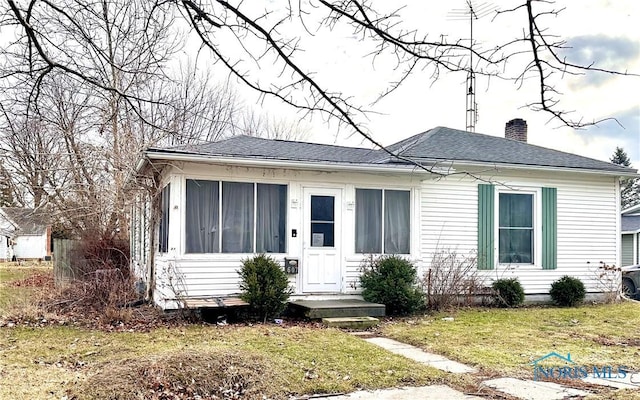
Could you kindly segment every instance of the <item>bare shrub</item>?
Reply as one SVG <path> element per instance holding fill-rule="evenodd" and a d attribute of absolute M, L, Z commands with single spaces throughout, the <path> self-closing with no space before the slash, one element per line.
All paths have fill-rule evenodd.
<path fill-rule="evenodd" d="M 236 349 L 232 350 L 214 350 L 196 351 L 190 350 L 156 356 L 148 356 L 122 361 L 107 363 L 100 368 L 100 372 L 90 377 L 72 390 L 71 398 L 100 399 L 220 399 L 272 399 L 287 398 L 280 388 L 288 386 L 286 380 L 282 377 L 280 368 L 266 357 L 255 353 Z"/>
<path fill-rule="evenodd" d="M 474 303 L 478 295 L 483 294 L 485 290 L 484 283 L 485 278 L 477 273 L 477 257 L 472 253 L 463 255 L 454 250 L 448 249 L 437 249 L 433 255 L 429 269 L 425 273 L 422 281 L 427 301 L 427 308 L 434 310 L 439 310 L 461 304 L 469 305 Z"/>
<path fill-rule="evenodd" d="M 167 290 L 173 295 L 173 299 L 178 311 L 176 314 L 181 320 L 192 322 L 196 322 L 201 320 L 201 311 L 195 308 L 190 308 L 187 303 L 189 297 L 185 275 L 174 261 L 169 261 L 160 267 L 158 271 L 158 276 L 163 277 L 155 283 L 162 289 Z M 172 296 L 168 294 L 167 297 Z"/>
<path fill-rule="evenodd" d="M 612 264 L 610 265 L 600 260 L 598 267 L 592 270 L 595 281 L 596 280 L 598 289 L 603 295 L 602 300 L 606 303 L 613 303 L 618 301 L 621 297 L 622 281 L 620 276 L 622 269 Z M 587 264 L 591 264 L 589 261 Z"/>
<path fill-rule="evenodd" d="M 82 310 L 86 313 L 97 314 L 103 323 L 116 322 L 123 322 L 128 319 L 128 312 L 120 309 L 139 297 L 134 285 L 134 276 L 130 273 L 129 262 L 129 245 L 127 241 L 115 238 L 102 234 L 93 234 L 84 236 L 79 247 L 74 250 L 70 257 L 74 259 L 74 268 L 75 272 L 73 281 L 55 294 L 54 298 L 47 301 L 47 307 L 52 310 L 62 312 Z"/>

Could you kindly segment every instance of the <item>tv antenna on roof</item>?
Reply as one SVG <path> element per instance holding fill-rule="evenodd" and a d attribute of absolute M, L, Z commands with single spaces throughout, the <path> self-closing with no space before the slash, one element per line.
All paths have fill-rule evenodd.
<path fill-rule="evenodd" d="M 466 8 L 462 9 L 454 9 L 449 12 L 448 19 L 453 20 L 469 20 L 470 26 L 470 39 L 469 50 L 470 54 L 465 88 L 466 92 L 466 130 L 470 132 L 475 132 L 476 123 L 478 118 L 476 96 L 476 79 L 474 69 L 473 55 L 474 37 L 473 35 L 474 29 L 473 21 L 486 16 L 496 11 L 497 7 L 488 3 L 484 3 L 477 5 L 470 0 L 466 0 Z"/>

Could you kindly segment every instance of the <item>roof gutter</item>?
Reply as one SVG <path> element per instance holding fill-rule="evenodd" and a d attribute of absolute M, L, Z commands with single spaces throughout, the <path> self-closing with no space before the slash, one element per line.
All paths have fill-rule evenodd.
<path fill-rule="evenodd" d="M 497 170 L 500 169 L 528 170 L 549 171 L 556 171 L 576 173 L 581 173 L 597 175 L 602 175 L 615 177 L 634 178 L 640 177 L 636 170 L 631 170 L 636 172 L 613 171 L 594 169 L 587 169 L 563 167 L 546 166 L 526 165 L 503 163 L 505 164 L 495 163 L 469 162 L 464 161 L 442 161 L 459 166 L 465 166 L 483 168 L 490 167 Z"/>
<path fill-rule="evenodd" d="M 414 165 L 397 165 L 353 164 L 310 162 L 288 161 L 248 158 L 226 157 L 213 156 L 189 154 L 178 154 L 154 152 L 145 152 L 146 159 L 153 160 L 162 160 L 192 162 L 202 161 L 212 163 L 217 163 L 247 166 L 272 167 L 293 169 L 339 171 L 347 170 L 352 171 L 390 173 L 388 172 L 411 173 L 417 173 L 438 174 L 438 168 L 432 172 L 418 167 Z M 146 160 L 141 159 L 135 169 L 141 168 Z M 443 168 L 441 173 L 444 174 L 446 169 Z"/>
<path fill-rule="evenodd" d="M 480 168 L 524 170 L 555 171 L 590 174 L 603 176 L 636 178 L 639 174 L 631 172 L 571 168 L 565 167 L 541 166 L 530 165 L 471 162 L 455 160 L 422 160 L 433 164 L 433 167 L 425 166 L 425 170 L 413 165 L 389 164 L 353 164 L 289 161 L 249 158 L 227 157 L 192 154 L 184 154 L 161 152 L 152 152 L 146 151 L 136 166 L 136 171 L 143 167 L 145 162 L 152 160 L 162 160 L 192 162 L 204 161 L 202 162 L 230 164 L 246 166 L 255 166 L 310 170 L 345 171 L 377 172 L 386 173 L 390 172 L 407 173 L 423 172 L 428 174 L 441 175 L 447 175 L 460 170 L 459 166 Z M 442 168 L 437 166 L 443 164 Z M 432 167 L 432 171 L 427 170 Z"/>

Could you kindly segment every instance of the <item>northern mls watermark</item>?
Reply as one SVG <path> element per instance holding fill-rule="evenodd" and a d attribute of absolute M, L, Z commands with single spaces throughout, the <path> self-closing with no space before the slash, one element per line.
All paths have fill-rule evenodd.
<path fill-rule="evenodd" d="M 616 380 L 623 380 L 627 379 L 634 383 L 640 383 L 640 374 L 631 372 L 626 366 L 618 365 L 591 366 L 581 365 L 572 360 L 569 352 L 566 357 L 555 352 L 551 352 L 529 363 L 533 366 L 534 380 L 545 379 L 584 379 L 590 377 L 599 379 Z"/>

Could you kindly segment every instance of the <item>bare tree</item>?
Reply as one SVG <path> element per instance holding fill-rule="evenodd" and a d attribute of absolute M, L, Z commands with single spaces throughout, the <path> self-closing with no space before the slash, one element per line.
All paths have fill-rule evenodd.
<path fill-rule="evenodd" d="M 337 31 L 348 31 L 371 50 L 371 57 L 393 59 L 393 78 L 379 98 L 383 98 L 404 84 L 411 74 L 426 73 L 435 81 L 444 73 L 468 73 L 472 68 L 477 74 L 520 82 L 535 77 L 540 90 L 527 106 L 547 113 L 568 126 L 579 127 L 599 122 L 572 116 L 560 103 L 561 94 L 556 90 L 557 78 L 592 71 L 605 74 L 633 75 L 637 74 L 572 63 L 561 55 L 567 43 L 549 32 L 546 18 L 561 12 L 551 0 L 523 0 L 518 6 L 496 12 L 494 23 L 521 19 L 522 35 L 484 46 L 475 46 L 466 38 L 453 38 L 413 27 L 403 20 L 403 7 L 389 9 L 389 2 L 366 0 L 315 0 L 277 3 L 233 2 L 221 0 L 170 0 L 166 1 L 120 0 L 6 0 L 0 7 L 0 28 L 13 27 L 16 39 L 5 41 L 0 49 L 0 85 L 6 91 L 0 102 L 9 130 L 17 139 L 7 137 L 6 150 L 12 153 L 13 167 L 24 170 L 21 186 L 39 203 L 45 197 L 63 199 L 70 184 L 82 189 L 78 202 L 102 202 L 110 212 L 103 225 L 117 227 L 126 207 L 122 190 L 140 149 L 150 144 L 162 145 L 216 139 L 238 130 L 286 139 L 289 128 L 269 117 L 239 116 L 232 88 L 212 85 L 208 75 L 195 73 L 195 67 L 185 68 L 179 77 L 172 76 L 184 37 L 198 40 L 198 57 L 223 68 L 229 76 L 257 92 L 263 99 L 274 98 L 298 111 L 300 119 L 317 116 L 349 130 L 383 149 L 367 128 L 367 112 L 357 100 L 314 72 L 313 63 L 303 57 L 305 46 L 315 36 Z M 42 179 L 42 171 L 32 166 L 42 161 L 45 170 L 55 170 L 64 154 L 66 170 Z M 46 87 L 59 81 L 76 92 L 49 93 Z M 113 187 L 109 202 L 97 195 L 106 187 Z M 23 101 L 20 113 L 13 113 L 15 98 Z M 49 116 L 54 98 L 65 99 L 53 108 L 57 116 Z M 24 152 L 28 165 L 18 158 Z M 5 93 L 21 93 L 12 98 Z"/>
<path fill-rule="evenodd" d="M 578 127 L 598 122 L 574 119 L 560 106 L 553 80 L 560 74 L 578 74 L 588 70 L 611 74 L 630 75 L 625 71 L 615 71 L 570 63 L 560 53 L 566 43 L 548 32 L 545 18 L 560 12 L 550 0 L 526 0 L 512 9 L 499 11 L 495 17 L 495 22 L 522 18 L 523 34 L 483 48 L 475 47 L 464 38 L 450 38 L 419 31 L 403 23 L 401 7 L 383 12 L 386 4 L 369 0 L 316 0 L 269 5 L 262 8 L 251 2 L 173 0 L 169 1 L 131 1 L 112 8 L 112 2 L 85 3 L 79 0 L 66 0 L 63 5 L 46 0 L 34 0 L 22 3 L 8 0 L 4 24 L 15 24 L 19 29 L 19 39 L 7 48 L 9 54 L 19 54 L 27 63 L 7 63 L 3 77 L 34 76 L 37 82 L 53 70 L 60 70 L 91 83 L 111 96 L 112 106 L 125 102 L 133 113 L 139 113 L 138 101 L 158 101 L 152 96 L 142 96 L 131 88 L 147 76 L 162 73 L 163 61 L 170 56 L 175 42 L 165 36 L 179 14 L 214 60 L 224 66 L 232 76 L 267 97 L 274 97 L 306 113 L 317 113 L 335 120 L 379 146 L 365 126 L 366 114 L 360 105 L 338 89 L 316 79 L 315 74 L 299 58 L 304 39 L 327 30 L 349 28 L 361 40 L 375 45 L 372 57 L 389 56 L 394 58 L 399 78 L 390 83 L 386 95 L 402 84 L 410 74 L 427 69 L 435 80 L 443 72 L 466 72 L 470 70 L 468 54 L 473 53 L 476 73 L 517 80 L 534 77 L 539 81 L 539 97 L 528 104 L 532 107 L 547 112 L 569 126 Z M 46 27 L 51 21 L 68 26 L 70 46 L 55 39 L 62 36 Z M 159 50 L 129 59 L 123 49 L 133 45 L 151 49 L 159 45 Z M 140 71 L 139 63 L 152 61 L 157 66 L 137 79 L 125 79 L 131 71 Z M 103 62 L 104 70 L 86 70 L 83 61 L 87 55 Z M 519 73 L 510 76 L 503 74 L 507 64 Z M 128 24 L 129 18 L 135 18 L 138 24 Z M 117 32 L 121 39 L 112 40 Z M 89 49 L 88 54 L 77 49 Z M 96 30 L 107 35 L 96 35 Z M 120 142 L 120 135 L 113 140 Z M 105 18 L 101 20 L 102 8 Z"/>
<path fill-rule="evenodd" d="M 30 203 L 36 208 L 42 206 L 47 200 L 46 191 L 47 175 L 57 168 L 56 158 L 58 151 L 58 144 L 49 132 L 45 123 L 40 119 L 32 119 L 16 118 L 16 116 L 9 116 L 9 112 L 3 106 L 0 110 L 6 122 L 0 126 L 2 140 L 1 144 L 4 155 L 4 169 L 11 172 L 12 186 L 14 190 L 13 195 L 18 198 L 20 203 Z"/>
<path fill-rule="evenodd" d="M 236 132 L 242 134 L 270 139 L 291 140 L 303 140 L 307 138 L 310 132 L 309 127 L 305 125 L 304 120 L 300 119 L 296 120 L 275 117 L 266 113 L 260 114 L 256 111 L 246 110 L 242 113 L 236 128 Z"/>
<path fill-rule="evenodd" d="M 237 129 L 237 121 L 242 114 L 240 103 L 235 90 L 229 82 L 223 83 L 215 83 L 209 72 L 199 73 L 194 65 L 188 64 L 180 68 L 178 76 L 170 81 L 163 81 L 163 87 L 158 89 L 158 93 L 163 93 L 165 98 L 165 104 L 152 106 L 153 112 L 153 126 L 162 128 L 152 130 L 156 132 L 143 140 L 144 144 L 163 145 L 172 145 L 196 143 L 206 141 L 214 141 L 232 135 Z M 141 125 L 139 129 L 144 130 L 146 124 L 141 120 Z"/>

